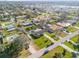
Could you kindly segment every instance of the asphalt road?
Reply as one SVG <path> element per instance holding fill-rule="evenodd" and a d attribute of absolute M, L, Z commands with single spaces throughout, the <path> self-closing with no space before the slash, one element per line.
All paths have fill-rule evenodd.
<path fill-rule="evenodd" d="M 56 42 L 52 45 L 47 48 L 44 48 L 33 54 L 27 57 L 30 58 L 37 58 L 41 56 L 42 54 L 43 56 L 43 54 L 46 50 L 50 50 L 49 51 L 55 48 L 60 45 L 65 41 L 68 40 L 74 36 L 79 34 L 79 30 L 74 32 L 73 33 L 68 35 L 60 40 Z"/>

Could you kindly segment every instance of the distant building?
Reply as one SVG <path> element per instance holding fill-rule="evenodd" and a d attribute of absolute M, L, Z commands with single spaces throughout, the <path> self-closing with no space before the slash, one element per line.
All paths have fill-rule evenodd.
<path fill-rule="evenodd" d="M 17 16 L 16 18 L 25 18 L 27 16 L 25 15 L 21 16 Z"/>
<path fill-rule="evenodd" d="M 51 25 L 49 24 L 50 29 L 55 30 L 62 30 L 64 28 L 55 24 Z"/>
<path fill-rule="evenodd" d="M 43 28 L 44 31 L 48 31 L 49 33 L 53 33 L 53 31 L 50 27 L 50 24 L 45 24 L 43 27 Z"/>
<path fill-rule="evenodd" d="M 31 26 L 33 24 L 29 22 L 26 22 L 21 24 L 24 26 Z"/>
<path fill-rule="evenodd" d="M 11 31 L 16 29 L 16 27 L 12 24 L 6 26 L 7 31 Z"/>
<path fill-rule="evenodd" d="M 11 17 L 10 21 L 11 19 L 11 22 L 15 22 L 15 18 Z"/>
<path fill-rule="evenodd" d="M 70 23 L 62 21 L 62 22 L 55 23 L 58 25 L 63 27 L 67 27 L 71 25 Z"/>
<path fill-rule="evenodd" d="M 42 33 L 45 32 L 41 29 L 38 29 L 30 31 L 30 33 L 37 37 L 39 37 L 44 34 Z"/>
<path fill-rule="evenodd" d="M 67 20 L 68 23 L 73 24 L 77 23 L 77 20 Z"/>
<path fill-rule="evenodd" d="M 40 20 L 39 19 L 35 19 L 34 17 L 33 22 L 34 24 L 39 25 L 40 23 L 39 24 Z"/>

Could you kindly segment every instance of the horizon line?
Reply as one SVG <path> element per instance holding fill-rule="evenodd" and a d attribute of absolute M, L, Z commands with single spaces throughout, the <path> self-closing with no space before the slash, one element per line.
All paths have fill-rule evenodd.
<path fill-rule="evenodd" d="M 78 1 L 79 1 L 79 0 L 75 0 L 77 1 L 73 0 L 54 0 L 56 1 L 52 0 L 0 0 L 1 1 L 33 1 L 33 2 L 37 1 L 40 2 L 42 1 L 46 2 L 44 1 L 51 2 L 55 2 L 59 1 L 57 2 L 62 1 L 68 1 L 66 2 L 70 1 L 72 2 L 72 1 L 76 1 L 74 2 Z"/>

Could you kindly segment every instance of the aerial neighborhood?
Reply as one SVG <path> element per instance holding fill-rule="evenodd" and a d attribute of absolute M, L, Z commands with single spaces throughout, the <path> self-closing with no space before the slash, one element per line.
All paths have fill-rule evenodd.
<path fill-rule="evenodd" d="M 43 2 L 12 2 L 8 1 L 10 2 L 0 2 L 0 58 L 78 58 L 79 56 L 79 12 L 77 12 L 79 9 L 79 7 L 66 6 L 62 6 L 58 5 L 54 6 L 52 4 L 54 3 L 50 2 L 45 3 Z"/>

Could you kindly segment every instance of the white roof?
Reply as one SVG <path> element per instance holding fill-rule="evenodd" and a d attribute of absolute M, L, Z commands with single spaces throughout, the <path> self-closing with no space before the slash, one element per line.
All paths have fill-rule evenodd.
<path fill-rule="evenodd" d="M 63 27 L 71 25 L 69 24 L 71 23 L 62 22 L 58 22 L 57 25 L 63 26 Z"/>
<path fill-rule="evenodd" d="M 36 29 L 35 32 L 38 32 L 42 30 L 43 29 Z"/>

